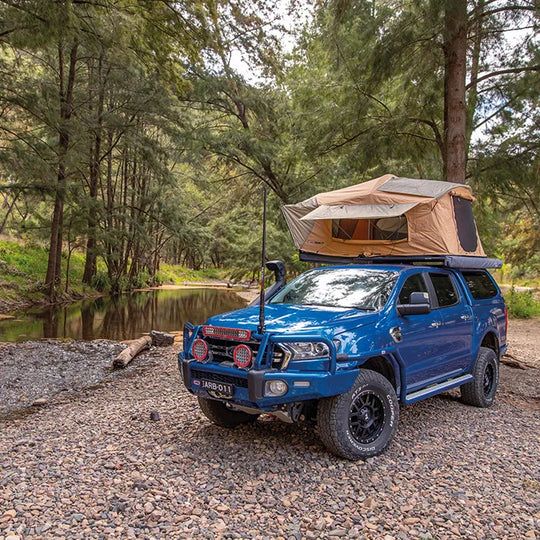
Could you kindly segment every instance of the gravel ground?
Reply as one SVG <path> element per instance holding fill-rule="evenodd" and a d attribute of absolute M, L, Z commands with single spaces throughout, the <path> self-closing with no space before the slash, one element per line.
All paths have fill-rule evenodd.
<path fill-rule="evenodd" d="M 62 395 L 35 413 L 0 422 L 0 539 L 31 538 L 332 538 L 337 537 L 379 539 L 436 538 L 539 538 L 540 530 L 540 370 L 501 367 L 501 388 L 494 407 L 484 410 L 463 406 L 454 391 L 402 409 L 398 435 L 386 454 L 364 462 L 349 462 L 332 456 L 322 447 L 313 428 L 261 419 L 253 425 L 230 431 L 214 426 L 199 413 L 195 398 L 182 389 L 174 358 L 177 347 L 150 351 L 137 360 L 130 377 L 120 378 L 74 396 Z"/>
<path fill-rule="evenodd" d="M 33 403 L 37 405 L 60 393 L 73 394 L 91 386 L 113 378 L 124 373 L 110 370 L 113 360 L 124 347 L 119 343 L 110 341 L 101 340 L 90 342 L 67 341 L 63 342 L 49 341 L 31 341 L 19 344 L 7 343 L 0 343 L 0 418 L 25 408 Z"/>

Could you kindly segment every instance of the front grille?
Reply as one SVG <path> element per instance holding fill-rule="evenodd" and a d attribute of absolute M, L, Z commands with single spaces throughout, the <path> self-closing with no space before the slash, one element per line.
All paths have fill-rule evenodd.
<path fill-rule="evenodd" d="M 232 384 L 239 387 L 248 388 L 248 381 L 244 378 L 201 371 L 197 370 L 191 370 L 191 374 L 192 378 L 199 379 L 205 379 L 217 382 L 227 383 Z"/>
<path fill-rule="evenodd" d="M 223 364 L 229 367 L 237 367 L 234 363 L 234 351 L 237 346 L 241 344 L 250 347 L 252 354 L 252 365 L 259 352 L 260 342 L 252 340 L 248 341 L 227 340 L 225 339 L 206 336 L 204 339 L 208 346 L 208 359 L 204 362 L 213 362 Z M 273 368 L 281 369 L 287 366 L 288 362 L 287 356 L 291 356 L 280 347 L 274 344 L 271 361 Z M 263 358 L 263 367 L 265 367 Z"/>
<path fill-rule="evenodd" d="M 241 342 L 230 340 L 219 339 L 208 337 L 204 340 L 208 343 L 210 360 L 218 363 L 225 362 L 233 362 L 234 358 L 234 349 L 241 344 L 247 345 L 251 349 L 253 360 L 257 355 L 260 343 L 255 341 L 247 342 Z"/>

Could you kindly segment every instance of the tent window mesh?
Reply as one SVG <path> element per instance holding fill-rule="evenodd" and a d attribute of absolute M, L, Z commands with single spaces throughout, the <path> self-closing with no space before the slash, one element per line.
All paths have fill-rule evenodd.
<path fill-rule="evenodd" d="M 458 237 L 461 245 L 464 250 L 468 252 L 475 252 L 478 246 L 475 222 L 472 210 L 472 201 L 458 197 L 453 196 L 452 198 L 453 202 L 454 214 L 457 227 Z"/>
<path fill-rule="evenodd" d="M 406 216 L 403 215 L 395 217 L 387 217 L 375 219 L 336 219 L 332 220 L 332 234 L 333 238 L 344 240 L 377 241 L 377 240 L 392 241 L 396 241 L 403 240 L 408 238 L 408 226 Z"/>

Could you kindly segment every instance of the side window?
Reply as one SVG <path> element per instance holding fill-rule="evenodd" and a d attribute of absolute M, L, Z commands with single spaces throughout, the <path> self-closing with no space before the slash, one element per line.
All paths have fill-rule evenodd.
<path fill-rule="evenodd" d="M 495 297 L 498 293 L 497 288 L 488 274 L 482 271 L 464 271 L 462 274 L 474 299 L 486 299 Z"/>
<path fill-rule="evenodd" d="M 430 273 L 430 277 L 435 291 L 439 306 L 440 307 L 446 307 L 454 305 L 458 302 L 459 298 L 451 278 L 448 274 L 436 273 Z"/>
<path fill-rule="evenodd" d="M 412 292 L 428 292 L 425 282 L 423 278 L 422 274 L 418 273 L 410 276 L 407 278 L 400 292 L 399 297 L 399 304 L 408 304 L 410 300 L 410 296 Z"/>
<path fill-rule="evenodd" d="M 454 214 L 457 226 L 458 238 L 463 249 L 468 252 L 473 252 L 478 248 L 477 239 L 477 234 L 475 222 L 472 210 L 472 201 L 457 197 L 452 197 L 454 209 Z"/>

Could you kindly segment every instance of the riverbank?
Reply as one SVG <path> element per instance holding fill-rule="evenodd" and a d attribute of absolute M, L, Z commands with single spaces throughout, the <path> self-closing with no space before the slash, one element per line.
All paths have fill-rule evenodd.
<path fill-rule="evenodd" d="M 85 260 L 84 254 L 74 251 L 69 258 L 69 272 L 66 273 L 67 262 L 63 264 L 62 289 L 53 303 L 43 294 L 43 281 L 47 271 L 48 249 L 34 242 L 25 242 L 0 236 L 0 315 L 8 315 L 26 310 L 31 308 L 68 305 L 81 300 L 97 298 L 108 295 L 106 291 L 108 279 L 103 261 L 99 260 L 96 287 L 91 287 L 82 283 Z M 155 279 L 165 285 L 180 286 L 222 286 L 226 287 L 237 286 L 226 279 L 229 270 L 214 268 L 195 270 L 178 265 L 172 265 L 163 263 Z M 154 287 L 143 287 L 143 290 L 150 290 Z M 64 251 L 63 259 L 67 259 L 67 255 Z M 133 288 L 126 293 L 139 289 Z M 69 285 L 66 291 L 66 279 Z M 98 281 L 102 286 L 97 286 Z"/>
<path fill-rule="evenodd" d="M 311 426 L 287 425 L 264 417 L 252 425 L 231 431 L 216 427 L 200 414 L 195 398 L 183 389 L 174 358 L 180 345 L 145 352 L 129 368 L 130 374 L 69 396 L 59 396 L 28 415 L 2 422 L 0 433 L 0 539 L 13 535 L 29 540 L 57 537 L 112 538 L 363 538 L 368 539 L 457 538 L 534 538 L 540 526 L 538 479 L 540 475 L 540 370 L 501 367 L 500 389 L 495 405 L 489 409 L 468 408 L 459 401 L 457 390 L 402 408 L 398 433 L 388 452 L 367 462 L 350 463 L 327 453 Z M 534 358 L 540 368 L 540 354 L 533 338 L 540 332 L 540 320 L 510 322 L 510 350 L 521 363 Z"/>

